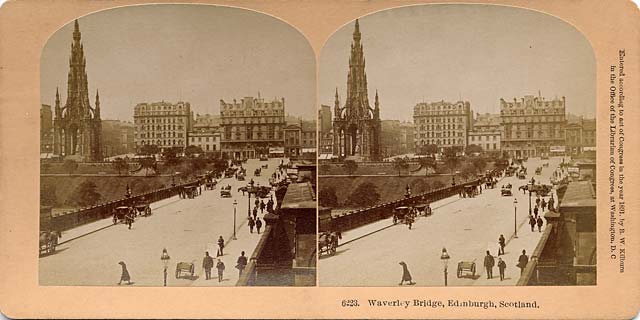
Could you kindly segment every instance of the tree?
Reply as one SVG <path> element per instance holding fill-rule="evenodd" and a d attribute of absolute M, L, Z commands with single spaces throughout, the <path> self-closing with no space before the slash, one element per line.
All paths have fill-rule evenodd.
<path fill-rule="evenodd" d="M 348 175 L 353 175 L 356 171 L 358 168 L 358 164 L 353 160 L 345 160 L 342 166 Z"/>
<path fill-rule="evenodd" d="M 487 165 L 486 162 L 484 158 L 473 158 L 471 162 L 475 169 L 477 173 L 482 173 L 482 172 L 486 166 Z"/>
<path fill-rule="evenodd" d="M 456 153 L 456 152 L 453 148 L 449 148 L 445 150 L 444 157 L 445 163 L 447 166 L 451 171 L 453 174 L 455 170 L 458 166 L 460 162 L 460 158 Z"/>
<path fill-rule="evenodd" d="M 63 166 L 64 170 L 70 174 L 74 172 L 78 169 L 79 165 L 78 164 L 75 160 L 69 159 L 68 159 L 64 161 Z"/>
<path fill-rule="evenodd" d="M 128 170 L 128 166 L 127 161 L 123 159 L 118 157 L 112 162 L 112 165 L 113 169 L 117 171 L 119 176 L 121 173 L 121 171 L 126 170 Z"/>
<path fill-rule="evenodd" d="M 420 148 L 420 154 L 431 155 L 437 153 L 438 149 L 438 146 L 434 144 L 428 144 L 426 145 L 422 145 Z"/>
<path fill-rule="evenodd" d="M 206 167 L 207 162 L 206 159 L 199 157 L 195 158 L 192 158 L 189 163 L 193 171 L 197 171 L 205 169 Z"/>
<path fill-rule="evenodd" d="M 193 145 L 190 145 L 185 148 L 184 152 L 187 157 L 192 157 L 195 155 L 203 154 L 204 153 L 201 147 Z"/>
<path fill-rule="evenodd" d="M 145 174 L 147 175 L 149 174 L 149 170 L 153 170 L 153 174 L 157 174 L 157 163 L 154 157 L 147 157 L 139 159 L 140 166 L 141 164 L 142 169 L 145 169 Z"/>
<path fill-rule="evenodd" d="M 336 193 L 335 188 L 331 186 L 327 187 L 325 187 L 320 190 L 319 195 L 319 203 L 321 206 L 330 207 L 335 207 L 338 205 L 338 201 Z"/>
<path fill-rule="evenodd" d="M 482 153 L 483 151 L 482 147 L 478 145 L 474 144 L 471 144 L 466 147 L 465 152 L 466 155 L 471 155 L 475 153 Z"/>
<path fill-rule="evenodd" d="M 102 197 L 100 193 L 97 191 L 97 187 L 95 183 L 91 181 L 87 180 L 77 186 L 69 199 L 67 199 L 67 203 L 84 207 L 94 205 L 98 203 Z"/>
<path fill-rule="evenodd" d="M 350 195 L 346 200 L 346 204 L 358 207 L 369 207 L 374 205 L 380 200 L 380 196 L 375 185 L 369 182 L 364 182 L 357 187 Z"/>
<path fill-rule="evenodd" d="M 429 169 L 436 170 L 437 164 L 435 158 L 431 157 L 423 157 L 419 158 L 419 161 L 421 168 L 425 168 L 425 176 L 429 174 Z"/>
<path fill-rule="evenodd" d="M 402 170 L 407 170 L 409 167 L 409 165 L 406 159 L 400 158 L 395 158 L 394 161 L 393 165 L 396 170 L 398 171 L 398 175 L 400 176 Z"/>

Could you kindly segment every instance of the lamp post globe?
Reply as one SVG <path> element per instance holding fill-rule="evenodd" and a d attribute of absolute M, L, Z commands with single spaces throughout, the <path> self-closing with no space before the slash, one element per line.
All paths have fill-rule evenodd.
<path fill-rule="evenodd" d="M 450 257 L 445 247 L 444 249 L 443 247 L 442 252 L 440 258 L 443 265 L 444 272 L 444 276 L 445 286 L 449 285 L 448 284 L 448 262 L 450 258 Z"/>

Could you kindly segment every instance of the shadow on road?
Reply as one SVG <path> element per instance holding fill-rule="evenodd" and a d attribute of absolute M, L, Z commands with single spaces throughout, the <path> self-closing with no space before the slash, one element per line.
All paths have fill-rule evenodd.
<path fill-rule="evenodd" d="M 320 255 L 320 259 L 324 259 L 339 255 L 347 251 L 349 251 L 348 247 L 347 249 L 341 250 L 337 250 L 335 254 L 324 254 Z"/>
<path fill-rule="evenodd" d="M 56 251 L 54 252 L 43 253 L 39 255 L 39 258 L 42 258 L 55 255 L 56 254 L 63 252 L 66 250 L 70 249 L 68 248 L 64 248 L 60 249 L 56 249 Z"/>

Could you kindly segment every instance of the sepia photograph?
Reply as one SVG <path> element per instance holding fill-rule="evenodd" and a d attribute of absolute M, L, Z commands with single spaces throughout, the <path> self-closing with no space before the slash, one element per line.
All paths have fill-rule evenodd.
<path fill-rule="evenodd" d="M 39 285 L 54 286 L 315 286 L 316 282 L 316 177 L 315 54 L 303 35 L 288 24 L 276 18 L 250 10 L 206 5 L 144 5 L 109 9 L 78 18 L 53 33 L 41 51 Z"/>
<path fill-rule="evenodd" d="M 381 11 L 356 19 L 335 32 L 322 48 L 319 60 L 319 253 L 319 286 L 549 286 L 596 285 L 596 178 L 595 62 L 594 52 L 585 37 L 568 23 L 547 14 L 520 8 L 488 5 L 450 4 L 410 6 Z"/>

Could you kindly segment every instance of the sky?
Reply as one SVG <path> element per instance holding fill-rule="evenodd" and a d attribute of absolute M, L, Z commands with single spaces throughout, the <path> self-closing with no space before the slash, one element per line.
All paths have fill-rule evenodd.
<path fill-rule="evenodd" d="M 315 54 L 304 36 L 284 22 L 273 17 L 247 10 L 205 5 L 142 5 L 112 9 L 91 14 L 78 19 L 86 60 L 90 101 L 93 107 L 97 88 L 100 92 L 101 118 L 133 121 L 133 108 L 137 103 L 166 101 L 170 102 L 189 101 L 194 112 L 219 114 L 220 99 L 227 101 L 260 94 L 267 101 L 285 97 L 285 111 L 292 115 L 309 119 L 316 119 L 316 67 Z M 42 52 L 41 61 L 41 102 L 54 106 L 56 87 L 60 89 L 62 105 L 66 101 L 67 79 L 73 31 L 73 20 L 50 36 Z"/>
<path fill-rule="evenodd" d="M 413 106 L 421 102 L 468 100 L 475 113 L 499 113 L 499 98 L 507 100 L 540 93 L 547 99 L 566 97 L 566 112 L 587 117 L 595 117 L 596 79 L 595 58 L 589 42 L 574 27 L 552 16 L 533 11 L 509 7 L 485 5 L 451 5 L 447 4 L 404 7 L 378 12 L 359 19 L 367 73 L 369 100 L 373 101 L 375 90 L 379 91 L 381 118 L 412 121 Z M 344 106 L 350 49 L 355 21 L 343 27 L 331 36 L 321 51 L 319 63 L 319 98 L 321 104 L 333 106 L 336 86 Z"/>

